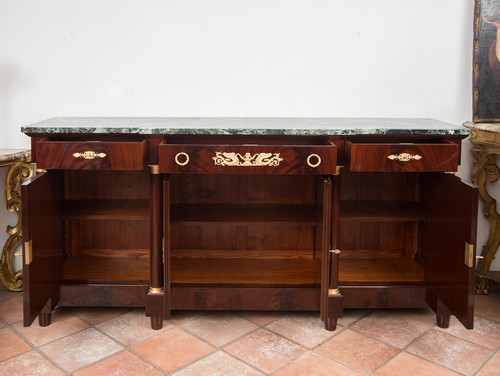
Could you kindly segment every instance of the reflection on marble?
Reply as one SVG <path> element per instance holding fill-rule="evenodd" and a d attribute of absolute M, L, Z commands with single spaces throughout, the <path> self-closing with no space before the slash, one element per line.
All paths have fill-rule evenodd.
<path fill-rule="evenodd" d="M 47 133 L 142 134 L 213 135 L 303 135 L 307 136 L 324 135 L 357 135 L 361 134 L 384 135 L 467 135 L 471 132 L 464 127 L 450 124 L 431 119 L 333 118 L 199 118 L 121 117 L 70 117 L 66 118 L 53 118 L 22 127 L 21 131 L 28 134 Z"/>
<path fill-rule="evenodd" d="M 29 158 L 31 154 L 30 150 L 16 149 L 0 149 L 0 163 L 5 163 L 18 160 Z"/>
<path fill-rule="evenodd" d="M 472 129 L 477 129 L 491 132 L 500 133 L 500 123 L 483 123 L 465 122 L 462 126 Z"/>

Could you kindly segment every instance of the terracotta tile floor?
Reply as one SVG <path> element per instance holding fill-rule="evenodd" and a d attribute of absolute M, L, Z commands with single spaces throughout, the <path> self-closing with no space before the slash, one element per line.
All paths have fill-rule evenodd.
<path fill-rule="evenodd" d="M 171 320 L 165 322 L 162 331 L 152 331 L 143 309 L 103 308 L 62 308 L 55 311 L 52 325 L 42 328 L 36 323 L 27 328 L 22 326 L 22 295 L 0 288 L 0 375 L 92 375 L 161 375 L 194 376 L 231 375 L 328 376 L 375 375 L 382 376 L 405 375 L 411 376 L 428 375 L 500 375 L 500 294 L 496 293 L 488 296 L 476 296 L 475 330 L 466 330 L 453 317 L 448 329 L 437 328 L 433 313 L 429 310 L 347 310 L 335 332 L 326 331 L 316 312 L 307 313 L 263 312 L 174 312 Z"/>

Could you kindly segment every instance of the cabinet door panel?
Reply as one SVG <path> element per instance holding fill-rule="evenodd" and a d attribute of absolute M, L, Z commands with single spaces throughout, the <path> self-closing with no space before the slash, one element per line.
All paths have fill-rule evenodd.
<path fill-rule="evenodd" d="M 451 314 L 455 315 L 468 329 L 473 327 L 474 288 L 475 271 L 473 266 L 469 266 L 464 263 L 466 244 L 476 245 L 476 232 L 478 193 L 477 188 L 463 182 L 458 178 L 452 175 L 431 173 L 425 175 L 425 198 L 427 219 L 424 224 L 423 231 L 423 242 L 422 246 L 425 268 L 425 279 L 433 297 L 438 299 L 447 307 Z M 475 251 L 473 256 L 475 261 Z"/>
<path fill-rule="evenodd" d="M 62 276 L 63 248 L 63 200 L 64 194 L 63 175 L 61 171 L 41 172 L 22 185 L 23 251 L 24 303 L 24 325 L 29 326 L 48 302 L 54 307 L 59 294 L 59 287 Z"/>

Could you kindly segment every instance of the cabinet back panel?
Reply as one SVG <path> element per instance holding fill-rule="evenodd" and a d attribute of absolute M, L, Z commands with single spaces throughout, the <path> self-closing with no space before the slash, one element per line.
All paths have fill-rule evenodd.
<path fill-rule="evenodd" d="M 171 226 L 171 247 L 174 249 L 207 249 L 230 250 L 278 250 L 282 249 L 295 250 L 301 250 L 308 249 L 312 252 L 315 242 L 318 247 L 321 239 L 318 236 L 320 231 L 315 232 L 312 227 L 292 226 L 263 226 L 259 225 L 245 226 L 223 226 L 211 224 L 196 226 L 174 225 Z M 316 235 L 316 243 L 314 238 Z"/>
<path fill-rule="evenodd" d="M 135 200 L 145 200 L 149 199 L 149 171 L 77 171 L 66 171 L 66 198 L 73 200 Z"/>
<path fill-rule="evenodd" d="M 403 222 L 347 222 L 340 225 L 340 250 L 345 251 L 342 257 L 381 257 L 386 258 L 411 257 L 418 252 L 418 224 L 411 222 L 407 223 Z"/>
<path fill-rule="evenodd" d="M 70 255 L 79 255 L 81 249 L 110 249 L 149 250 L 149 221 L 144 221 L 96 220 L 68 220 L 66 228 L 66 238 L 69 240 L 65 248 L 70 249 Z M 105 252 L 102 256 L 106 256 Z"/>
<path fill-rule="evenodd" d="M 420 177 L 418 173 L 382 173 L 378 172 L 372 173 L 359 173 L 346 171 L 342 171 L 340 176 L 341 182 L 340 196 L 342 200 L 361 200 L 370 201 L 374 200 L 395 201 L 418 201 L 420 197 Z"/>
<path fill-rule="evenodd" d="M 237 175 L 186 175 L 171 175 L 171 181 L 172 203 L 177 204 L 199 203 L 204 204 L 210 204 L 214 203 L 225 204 L 315 204 L 316 177 L 305 175 Z"/>

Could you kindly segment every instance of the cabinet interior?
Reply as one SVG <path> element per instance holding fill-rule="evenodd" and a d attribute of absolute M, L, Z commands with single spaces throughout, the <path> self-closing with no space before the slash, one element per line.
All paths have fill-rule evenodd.
<path fill-rule="evenodd" d="M 80 280 L 102 282 L 132 281 L 148 284 L 150 271 L 149 252 L 149 175 L 147 171 L 102 171 L 66 170 L 65 175 L 65 201 L 64 212 L 65 258 L 63 269 L 63 279 L 67 281 Z"/>
<path fill-rule="evenodd" d="M 170 246 L 171 274 L 170 283 L 175 284 L 289 285 L 321 286 L 322 178 L 312 175 L 234 175 L 180 174 L 170 176 L 171 191 Z"/>
<path fill-rule="evenodd" d="M 390 282 L 424 282 L 424 269 L 421 263 L 421 236 L 422 224 L 425 219 L 425 206 L 422 202 L 421 174 L 417 173 L 386 173 L 376 172 L 354 173 L 344 170 L 341 175 L 340 194 L 340 243 L 339 284 Z"/>
<path fill-rule="evenodd" d="M 281 285 L 320 286 L 321 278 L 323 194 L 322 177 L 314 175 L 267 175 L 175 174 L 170 177 L 171 190 L 170 209 L 170 283 L 174 285 L 192 284 Z M 142 171 L 69 171 L 65 172 L 65 210 L 64 223 L 66 256 L 63 275 L 63 280 L 110 281 L 131 281 L 149 283 L 149 173 Z M 424 280 L 420 248 L 421 225 L 425 218 L 419 173 L 354 173 L 343 171 L 340 180 L 340 248 L 339 284 L 390 282 L 418 283 Z"/>

